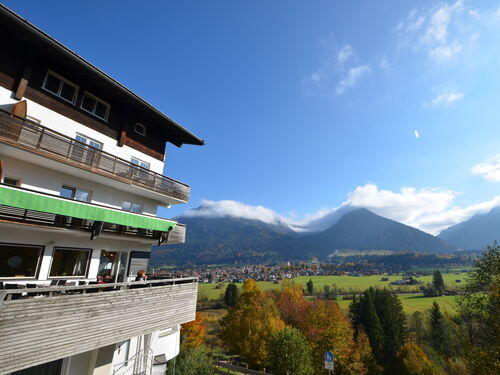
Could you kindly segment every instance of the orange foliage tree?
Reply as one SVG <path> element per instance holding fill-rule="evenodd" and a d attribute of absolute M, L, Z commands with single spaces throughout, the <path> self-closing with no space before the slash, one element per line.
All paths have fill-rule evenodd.
<path fill-rule="evenodd" d="M 288 325 L 290 325 L 296 328 L 300 328 L 307 314 L 307 312 L 311 304 L 304 297 L 302 288 L 296 285 L 288 283 L 285 279 L 282 285 L 281 292 L 276 295 L 276 302 L 281 314 L 282 320 Z"/>
<path fill-rule="evenodd" d="M 182 325 L 181 334 L 184 338 L 184 345 L 188 348 L 192 348 L 197 347 L 205 343 L 206 329 L 207 328 L 204 322 L 204 314 L 201 312 L 197 312 L 195 320 Z"/>
<path fill-rule="evenodd" d="M 249 279 L 244 282 L 243 287 L 243 292 L 240 297 L 236 306 L 229 310 L 227 315 L 221 321 L 221 331 L 219 336 L 229 350 L 240 355 L 251 366 L 255 368 L 264 368 L 268 362 L 268 349 L 267 340 L 273 333 L 283 329 L 285 325 L 280 317 L 280 313 L 273 298 L 269 294 L 264 292 L 257 288 L 254 280 Z"/>

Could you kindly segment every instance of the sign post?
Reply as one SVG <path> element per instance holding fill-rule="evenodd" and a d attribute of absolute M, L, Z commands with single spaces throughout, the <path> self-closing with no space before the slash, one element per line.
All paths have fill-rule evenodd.
<path fill-rule="evenodd" d="M 333 370 L 334 370 L 334 355 L 331 351 L 327 351 L 324 356 L 325 362 L 325 369 L 327 369 L 329 374 L 330 375 L 331 375 Z"/>

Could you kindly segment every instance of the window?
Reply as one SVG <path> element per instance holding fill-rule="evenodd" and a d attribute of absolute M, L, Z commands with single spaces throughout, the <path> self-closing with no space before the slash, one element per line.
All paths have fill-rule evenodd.
<path fill-rule="evenodd" d="M 39 246 L 9 244 L 0 244 L 0 277 L 5 277 L 34 278 L 37 273 L 42 253 L 43 247 Z"/>
<path fill-rule="evenodd" d="M 74 104 L 75 103 L 78 91 L 78 86 L 49 70 L 46 75 L 45 79 L 42 86 L 45 90 L 50 92 L 55 95 L 65 100 Z"/>
<path fill-rule="evenodd" d="M 60 196 L 66 198 L 72 199 L 85 202 L 89 202 L 90 200 L 90 192 L 85 190 L 75 188 L 64 185 L 63 185 L 60 192 Z"/>
<path fill-rule="evenodd" d="M 4 184 L 12 186 L 19 187 L 21 184 L 21 180 L 17 178 L 9 177 L 4 177 L 3 182 Z"/>
<path fill-rule="evenodd" d="M 139 123 L 136 123 L 134 126 L 134 132 L 139 134 L 143 136 L 146 136 L 146 128 L 143 124 Z"/>
<path fill-rule="evenodd" d="M 132 164 L 134 164 L 142 167 L 146 169 L 150 169 L 150 164 L 146 162 L 142 161 L 139 159 L 132 157 L 131 160 Z"/>
<path fill-rule="evenodd" d="M 85 277 L 87 273 L 88 263 L 90 256 L 90 249 L 60 248 L 54 248 L 51 267 L 50 270 L 49 277 Z"/>
<path fill-rule="evenodd" d="M 85 92 L 82 100 L 81 107 L 84 110 L 106 121 L 107 121 L 109 113 L 110 106 L 106 103 L 93 95 L 87 92 Z"/>
<path fill-rule="evenodd" d="M 103 145 L 102 143 L 93 140 L 85 136 L 79 135 L 77 134 L 75 138 L 77 141 L 87 145 L 85 146 L 79 143 L 74 142 L 72 146 L 70 157 L 74 160 L 84 163 L 88 165 L 91 165 L 98 160 L 96 154 L 96 150 L 92 149 L 87 146 L 93 147 L 97 149 L 102 149 Z"/>
<path fill-rule="evenodd" d="M 75 138 L 76 140 L 80 142 L 88 145 L 98 149 L 102 149 L 103 145 L 103 144 L 97 141 L 95 141 L 85 136 L 77 134 Z"/>
<path fill-rule="evenodd" d="M 141 205 L 136 203 L 126 202 L 124 201 L 122 204 L 122 210 L 131 212 L 136 213 L 141 213 L 142 209 L 142 207 Z"/>

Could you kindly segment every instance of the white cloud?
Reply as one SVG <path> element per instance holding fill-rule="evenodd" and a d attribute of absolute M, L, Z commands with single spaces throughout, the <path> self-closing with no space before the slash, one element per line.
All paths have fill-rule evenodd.
<path fill-rule="evenodd" d="M 488 159 L 484 162 L 476 165 L 471 170 L 472 174 L 476 175 L 480 175 L 488 181 L 495 182 L 500 182 L 500 154 L 498 154 Z"/>
<path fill-rule="evenodd" d="M 388 190 L 380 189 L 374 183 L 368 183 L 353 190 L 342 204 L 333 208 L 324 208 L 315 213 L 306 215 L 302 219 L 278 214 L 273 210 L 260 206 L 251 206 L 237 201 L 203 201 L 200 208 L 187 211 L 182 216 L 195 217 L 219 217 L 230 216 L 256 220 L 271 224 L 285 225 L 296 231 L 322 231 L 333 225 L 345 214 L 359 207 L 364 207 L 379 215 L 389 218 L 420 229 L 429 233 L 436 234 L 450 226 L 466 220 L 476 214 L 488 212 L 492 208 L 500 205 L 500 194 L 491 200 L 464 207 L 453 206 L 453 201 L 459 193 L 441 188 L 428 188 L 418 189 L 411 187 L 403 188 L 396 192 Z"/>
<path fill-rule="evenodd" d="M 342 66 L 353 56 L 354 52 L 354 51 L 351 45 L 347 44 L 341 48 L 337 55 L 337 63 L 340 65 L 338 66 Z"/>
<path fill-rule="evenodd" d="M 455 89 L 449 88 L 444 89 L 440 90 L 436 97 L 431 100 L 430 104 L 435 106 L 442 105 L 449 105 L 463 98 L 465 96 L 462 92 Z"/>
<path fill-rule="evenodd" d="M 344 77 L 338 84 L 336 88 L 336 94 L 338 95 L 342 94 L 347 90 L 357 85 L 359 81 L 369 73 L 371 72 L 371 68 L 367 65 L 362 65 L 354 67 L 349 69 Z"/>
<path fill-rule="evenodd" d="M 414 132 L 415 137 L 418 139 L 420 138 L 420 134 L 416 129 Z"/>
<path fill-rule="evenodd" d="M 359 83 L 368 73 L 372 71 L 370 64 L 366 64 L 360 63 L 359 58 L 351 45 L 346 43 L 341 47 L 335 47 L 327 42 L 323 42 L 322 47 L 329 50 L 327 54 L 328 58 L 324 60 L 320 68 L 307 76 L 303 83 L 311 85 L 318 90 L 324 90 L 330 95 L 333 91 L 337 95 L 342 94 L 359 84 Z M 379 69 L 387 69 L 388 65 L 386 57 L 377 59 L 374 62 Z"/>
<path fill-rule="evenodd" d="M 389 68 L 389 64 L 387 58 L 385 57 L 381 57 L 378 62 L 378 65 L 381 70 L 387 70 Z"/>
<path fill-rule="evenodd" d="M 419 10 L 413 9 L 406 18 L 399 23 L 395 29 L 399 37 L 401 46 L 410 46 L 416 50 L 424 50 L 431 59 L 439 63 L 445 63 L 458 55 L 463 50 L 465 46 L 474 42 L 470 37 L 472 33 L 471 28 L 473 28 L 479 17 L 477 9 L 466 9 L 463 1 L 460 0 L 453 3 L 445 3 L 426 9 Z"/>
<path fill-rule="evenodd" d="M 450 59 L 457 54 L 462 50 L 462 46 L 460 45 L 447 45 L 443 46 L 440 46 L 435 48 L 430 51 L 430 56 L 439 62 L 443 62 Z"/>
<path fill-rule="evenodd" d="M 204 200 L 199 208 L 189 210 L 182 214 L 183 216 L 190 217 L 208 217 L 217 218 L 229 216 L 261 221 L 270 224 L 278 224 L 283 222 L 283 217 L 272 210 L 261 206 L 252 206 L 241 202 L 229 200 L 216 201 Z"/>

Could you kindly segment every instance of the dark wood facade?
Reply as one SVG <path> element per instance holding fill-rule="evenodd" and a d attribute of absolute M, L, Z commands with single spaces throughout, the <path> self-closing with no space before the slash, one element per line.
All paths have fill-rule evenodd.
<path fill-rule="evenodd" d="M 0 4 L 0 33 L 7 37 L 2 40 L 2 57 L 0 61 L 0 85 L 14 92 L 18 96 L 23 95 L 27 98 L 93 129 L 116 139 L 119 145 L 125 144 L 160 160 L 164 159 L 166 141 L 179 146 L 186 144 L 203 145 L 203 141 L 192 134 L 107 75 L 59 43 Z M 79 89 L 75 104 L 70 103 L 44 90 L 42 86 L 48 69 L 77 85 Z M 107 121 L 98 118 L 80 108 L 83 95 L 86 90 L 111 105 Z M 147 129 L 146 137 L 134 132 L 134 124 L 138 122 L 145 125 Z"/>

